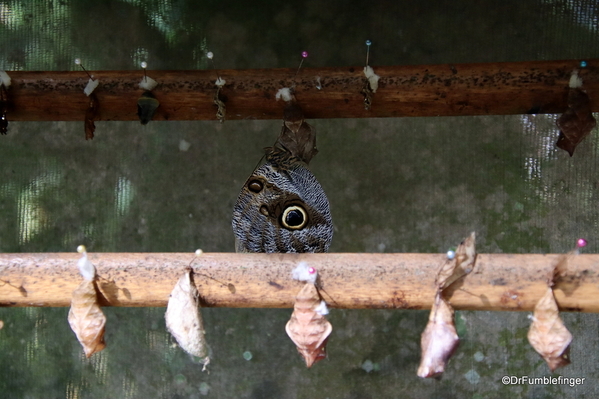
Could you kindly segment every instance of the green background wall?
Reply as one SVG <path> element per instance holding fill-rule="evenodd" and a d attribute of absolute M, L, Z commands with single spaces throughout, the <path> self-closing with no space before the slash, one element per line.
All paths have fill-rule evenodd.
<path fill-rule="evenodd" d="M 548 376 L 550 370 L 525 340 L 529 322 L 526 312 L 455 312 L 461 344 L 440 380 L 423 380 L 415 376 L 420 354 L 419 338 L 428 317 L 428 311 L 380 310 L 332 310 L 330 320 L 334 329 L 328 345 L 329 358 L 307 371 L 283 329 L 291 309 L 203 309 L 213 360 L 208 374 L 174 344 L 164 325 L 164 308 L 106 308 L 108 349 L 86 360 L 66 320 L 67 308 L 0 308 L 0 393 L 6 398 L 358 398 L 594 398 L 599 396 L 599 320 L 595 314 L 564 313 L 564 321 L 573 334 L 572 364 L 553 374 L 587 379 L 581 386 L 502 385 L 502 375 Z M 386 65 L 599 58 L 599 8 L 595 1 L 342 1 L 229 1 L 0 1 L 0 68 L 11 70 L 73 70 L 76 57 L 90 70 L 136 69 L 143 59 L 151 69 L 202 69 L 208 66 L 205 51 L 213 51 L 218 69 L 297 67 L 303 49 L 311 53 L 304 66 L 360 66 L 365 62 L 365 39 L 372 40 L 370 65 Z M 598 252 L 598 152 L 597 127 L 572 156 L 555 148 L 557 115 L 311 120 L 318 133 L 319 154 L 310 165 L 329 197 L 335 228 L 331 252 L 444 252 L 475 229 L 481 253 L 552 253 L 569 251 L 579 236 L 590 240 L 585 252 Z M 84 141 L 83 122 L 14 122 L 0 139 L 0 252 L 72 252 L 81 243 L 91 252 L 191 252 L 198 248 L 211 252 L 234 251 L 230 219 L 237 193 L 268 145 L 276 138 L 282 121 L 247 121 L 212 122 L 98 122 L 94 141 Z"/>

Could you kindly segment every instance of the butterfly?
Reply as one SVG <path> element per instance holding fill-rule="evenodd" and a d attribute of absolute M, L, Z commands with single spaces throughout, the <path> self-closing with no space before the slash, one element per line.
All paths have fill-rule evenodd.
<path fill-rule="evenodd" d="M 232 223 L 237 252 L 279 252 L 284 253 L 327 252 L 331 244 L 333 233 L 333 224 L 328 200 L 324 191 L 316 178 L 308 168 L 308 164 L 317 151 L 315 129 L 305 121 L 301 109 L 295 101 L 290 101 L 286 107 L 284 113 L 284 123 L 280 134 L 274 146 L 265 149 L 265 163 L 254 170 L 243 186 L 234 207 Z"/>

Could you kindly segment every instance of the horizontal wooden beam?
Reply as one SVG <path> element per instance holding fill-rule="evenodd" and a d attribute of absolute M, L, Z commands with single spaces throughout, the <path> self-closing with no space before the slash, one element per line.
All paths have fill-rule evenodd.
<path fill-rule="evenodd" d="M 227 120 L 259 119 L 278 119 L 282 117 L 283 103 L 274 98 L 280 88 L 294 86 L 297 99 L 307 119 L 326 118 L 349 118 L 526 114 L 531 113 L 560 113 L 565 110 L 570 73 L 581 63 L 577 60 L 504 63 L 387 66 L 373 67 L 380 77 L 379 88 L 373 96 L 371 110 L 365 109 L 361 92 L 365 81 L 362 67 L 325 68 L 302 68 L 294 79 L 295 69 L 160 71 L 147 71 L 148 75 L 159 83 L 153 92 L 161 103 L 153 120 L 216 120 L 216 107 L 213 103 L 216 87 L 214 83 L 218 74 L 227 82 L 219 95 L 227 107 Z M 54 72 L 20 72 L 9 72 L 12 82 L 9 94 L 13 104 L 7 115 L 9 121 L 83 121 L 89 102 L 83 91 L 88 79 L 84 71 Z M 137 121 L 137 101 L 143 91 L 138 85 L 143 75 L 142 71 L 93 71 L 93 76 L 101 81 L 95 92 L 100 104 L 96 121 Z M 593 111 L 599 111 L 599 59 L 586 60 L 588 66 L 579 71 L 590 97 Z"/>
<path fill-rule="evenodd" d="M 194 260 L 192 266 L 197 274 L 195 280 L 205 305 L 211 307 L 235 307 L 290 308 L 303 283 L 291 280 L 291 271 L 299 261 L 305 261 L 318 270 L 324 299 L 334 308 L 389 308 L 426 309 L 431 307 L 435 292 L 434 281 L 436 273 L 445 259 L 445 254 L 357 254 L 343 253 L 321 254 L 259 254 L 207 253 Z M 546 290 L 546 278 L 562 255 L 510 254 L 478 254 L 473 272 L 450 287 L 446 293 L 455 309 L 486 310 L 531 310 Z M 166 306 L 169 295 L 179 277 L 194 258 L 191 253 L 92 253 L 89 258 L 96 267 L 104 306 Z M 23 253 L 19 254 L 0 254 L 0 306 L 69 306 L 72 292 L 81 281 L 77 267 L 78 253 Z M 599 312 L 599 254 L 572 256 L 568 264 L 569 274 L 556 283 L 555 294 L 562 311 Z"/>

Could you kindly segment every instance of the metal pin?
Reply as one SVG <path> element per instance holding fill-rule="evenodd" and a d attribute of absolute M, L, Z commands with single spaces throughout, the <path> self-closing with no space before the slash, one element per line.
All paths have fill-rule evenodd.
<path fill-rule="evenodd" d="M 93 80 L 93 78 L 92 76 L 83 66 L 80 59 L 78 58 L 77 58 L 74 60 L 75 64 L 79 65 L 86 73 L 89 77 L 89 78 Z"/>
<path fill-rule="evenodd" d="M 220 75 L 219 75 L 217 70 L 216 70 L 213 58 L 214 56 L 213 52 L 207 52 L 206 56 L 207 56 L 208 59 L 210 59 L 212 66 L 213 69 L 216 74 L 217 80 L 219 80 L 221 79 Z"/>
<path fill-rule="evenodd" d="M 147 62 L 143 61 L 140 64 L 140 65 L 144 72 L 144 79 L 147 83 L 147 74 L 146 70 L 147 66 Z"/>
<path fill-rule="evenodd" d="M 369 64 L 369 50 L 372 43 L 370 40 L 366 40 L 367 49 L 366 62 L 366 66 L 370 65 Z"/>
<path fill-rule="evenodd" d="M 308 57 L 308 53 L 307 51 L 303 51 L 301 54 L 302 58 L 301 60 L 298 68 L 295 75 L 294 74 L 294 78 L 297 77 L 298 74 L 302 66 L 304 59 Z"/>

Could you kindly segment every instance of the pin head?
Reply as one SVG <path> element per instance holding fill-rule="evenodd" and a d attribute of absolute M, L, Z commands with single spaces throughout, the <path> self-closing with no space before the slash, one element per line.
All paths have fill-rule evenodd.
<path fill-rule="evenodd" d="M 77 65 L 81 65 L 81 59 L 77 58 L 74 60 L 75 65 L 76 64 Z"/>
<path fill-rule="evenodd" d="M 587 244 L 587 240 L 586 240 L 583 238 L 579 238 L 577 241 L 576 246 L 579 248 L 585 247 Z"/>
<path fill-rule="evenodd" d="M 308 272 L 309 274 L 313 274 L 316 273 L 316 269 L 312 267 L 309 267 Z"/>
<path fill-rule="evenodd" d="M 214 55 L 213 52 L 209 52 L 206 54 L 207 58 L 212 59 L 213 59 Z"/>
<path fill-rule="evenodd" d="M 455 251 L 454 250 L 451 250 L 447 251 L 447 258 L 450 260 L 454 259 L 456 255 Z"/>
<path fill-rule="evenodd" d="M 369 46 L 373 43 L 369 40 L 365 40 L 367 41 L 365 42 L 367 46 Z"/>
<path fill-rule="evenodd" d="M 301 54 L 302 58 L 306 58 L 308 57 L 308 53 L 307 51 L 303 51 Z"/>
<path fill-rule="evenodd" d="M 583 61 L 580 62 L 580 67 L 584 68 L 585 67 L 587 66 L 587 62 L 583 60 Z"/>
<path fill-rule="evenodd" d="M 147 62 L 143 61 L 140 63 L 142 69 L 148 68 L 147 67 Z"/>

